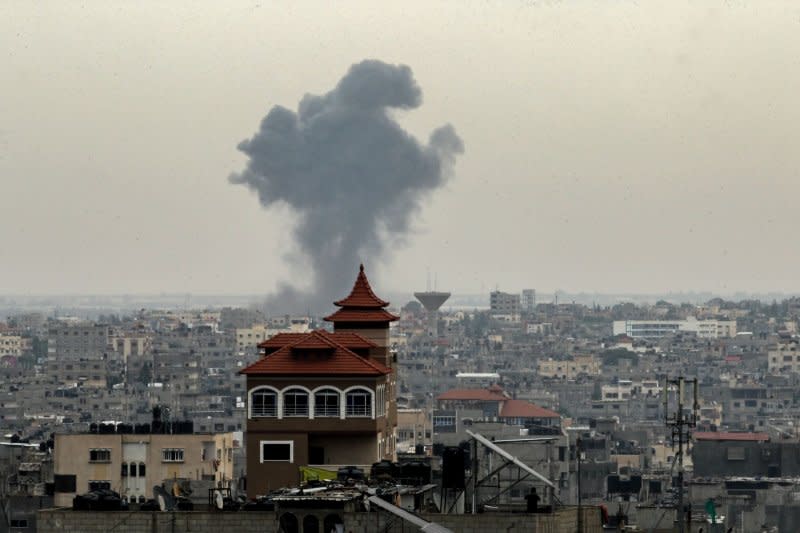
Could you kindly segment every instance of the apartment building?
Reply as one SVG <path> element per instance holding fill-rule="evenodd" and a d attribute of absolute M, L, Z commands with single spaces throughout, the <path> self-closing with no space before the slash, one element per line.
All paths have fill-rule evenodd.
<path fill-rule="evenodd" d="M 514 317 L 518 320 L 521 310 L 521 300 L 519 294 L 514 294 L 497 291 L 492 291 L 490 294 L 490 311 L 492 315 L 496 316 L 500 315 Z"/>
<path fill-rule="evenodd" d="M 788 339 L 783 339 L 779 342 L 770 346 L 767 353 L 768 371 L 772 374 L 782 374 L 786 372 L 795 373 L 800 372 L 800 342 L 796 336 Z"/>
<path fill-rule="evenodd" d="M 577 355 L 572 358 L 564 360 L 559 360 L 547 359 L 538 361 L 538 374 L 542 377 L 548 378 L 573 379 L 581 375 L 592 376 L 597 376 L 601 374 L 600 362 L 592 355 Z"/>
<path fill-rule="evenodd" d="M 621 320 L 613 322 L 613 335 L 624 335 L 636 339 L 646 338 L 651 339 L 661 338 L 681 332 L 694 333 L 700 338 L 707 339 L 730 338 L 735 337 L 737 332 L 735 320 L 719 320 L 715 319 L 705 320 L 698 320 L 693 317 L 689 317 L 685 320 Z"/>
<path fill-rule="evenodd" d="M 224 486 L 234 479 L 234 449 L 240 446 L 233 433 L 209 434 L 133 434 L 116 433 L 105 434 L 86 433 L 82 434 L 56 434 L 54 450 L 55 506 L 71 506 L 74 496 L 98 488 L 107 488 L 117 492 L 128 501 L 141 503 L 154 496 L 152 490 L 154 485 L 160 485 L 164 480 L 183 479 L 197 479 L 212 480 Z"/>

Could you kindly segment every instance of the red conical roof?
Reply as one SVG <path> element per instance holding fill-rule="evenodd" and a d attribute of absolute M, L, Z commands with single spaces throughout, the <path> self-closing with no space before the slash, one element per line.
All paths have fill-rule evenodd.
<path fill-rule="evenodd" d="M 332 314 L 323 319 L 333 323 L 351 322 L 387 323 L 400 319 L 384 309 L 390 303 L 381 299 L 374 293 L 366 276 L 363 264 L 361 264 L 357 278 L 349 295 L 345 298 L 333 303 L 340 308 Z"/>
<path fill-rule="evenodd" d="M 372 308 L 374 309 L 381 308 L 388 306 L 389 302 L 382 300 L 374 293 L 364 272 L 364 265 L 361 264 L 358 276 L 350 293 L 347 297 L 341 300 L 334 302 L 335 306 L 342 307 Z"/>

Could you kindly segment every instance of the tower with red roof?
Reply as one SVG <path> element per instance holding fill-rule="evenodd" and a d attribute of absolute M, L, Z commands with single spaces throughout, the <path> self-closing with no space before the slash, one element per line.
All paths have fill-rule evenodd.
<path fill-rule="evenodd" d="M 339 467 L 354 465 L 369 468 L 376 460 L 395 459 L 396 432 L 395 371 L 389 344 L 389 324 L 398 318 L 385 310 L 389 303 L 375 296 L 362 265 L 349 296 L 334 303 L 339 309 L 325 319 L 334 324 L 334 333 L 319 329 L 308 333 L 280 333 L 258 344 L 262 358 L 239 372 L 247 376 L 247 452 L 248 496 L 254 497 L 282 487 L 298 486 L 309 466 L 335 473 Z"/>
<path fill-rule="evenodd" d="M 347 297 L 334 303 L 339 309 L 323 319 L 334 324 L 334 332 L 353 332 L 375 343 L 379 348 L 373 352 L 373 357 L 380 359 L 382 363 L 388 367 L 392 367 L 393 363 L 389 343 L 389 329 L 390 323 L 400 318 L 384 309 L 390 304 L 377 296 L 372 289 L 365 273 L 363 264 L 361 263 L 356 280 L 350 293 Z"/>

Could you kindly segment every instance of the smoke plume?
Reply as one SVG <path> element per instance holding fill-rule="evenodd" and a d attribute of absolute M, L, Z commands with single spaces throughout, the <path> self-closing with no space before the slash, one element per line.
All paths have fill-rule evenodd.
<path fill-rule="evenodd" d="M 304 258 L 288 255 L 289 260 L 299 264 L 306 258 L 313 271 L 310 293 L 303 293 L 285 285 L 267 302 L 270 311 L 295 312 L 303 311 L 324 312 L 332 309 L 332 301 L 348 294 L 362 259 L 372 265 L 386 255 L 388 243 L 399 241 L 409 230 L 412 217 L 428 193 L 441 186 L 450 174 L 456 156 L 464 151 L 463 143 L 451 125 L 433 130 L 427 144 L 422 144 L 400 126 L 390 113 L 392 109 L 408 110 L 420 107 L 422 94 L 409 67 L 367 60 L 352 66 L 332 91 L 320 96 L 308 94 L 301 99 L 296 112 L 281 106 L 274 106 L 262 121 L 256 135 L 238 144 L 238 149 L 249 157 L 245 170 L 230 176 L 231 183 L 246 185 L 257 193 L 261 204 L 266 207 L 282 202 L 289 205 L 300 217 L 293 235 Z"/>

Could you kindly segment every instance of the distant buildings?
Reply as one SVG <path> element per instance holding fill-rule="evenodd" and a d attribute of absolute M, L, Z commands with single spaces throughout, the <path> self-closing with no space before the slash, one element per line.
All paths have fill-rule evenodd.
<path fill-rule="evenodd" d="M 793 337 L 786 339 L 782 339 L 770 347 L 767 355 L 768 369 L 771 374 L 779 374 L 785 372 L 800 373 L 800 350 L 798 338 Z"/>
<path fill-rule="evenodd" d="M 580 375 L 591 376 L 596 376 L 600 374 L 600 362 L 592 355 L 577 355 L 572 358 L 565 360 L 541 359 L 538 362 L 538 374 L 542 377 L 549 378 L 574 379 Z"/>
<path fill-rule="evenodd" d="M 490 294 L 490 314 L 496 317 L 500 316 L 507 317 L 509 321 L 518 321 L 521 310 L 521 302 L 520 295 L 498 291 L 492 291 Z"/>
<path fill-rule="evenodd" d="M 698 320 L 692 316 L 684 320 L 619 320 L 613 322 L 613 335 L 626 335 L 635 339 L 644 338 L 655 339 L 660 338 L 680 332 L 696 333 L 699 338 L 709 339 L 728 338 L 735 337 L 737 332 L 735 320 Z"/>
<path fill-rule="evenodd" d="M 536 301 L 536 293 L 535 289 L 522 289 L 520 304 L 522 312 L 531 314 L 535 311 Z"/>
<path fill-rule="evenodd" d="M 14 334 L 0 333 L 0 357 L 4 357 L 8 356 L 17 357 L 21 356 L 23 352 L 24 341 L 22 337 Z"/>

